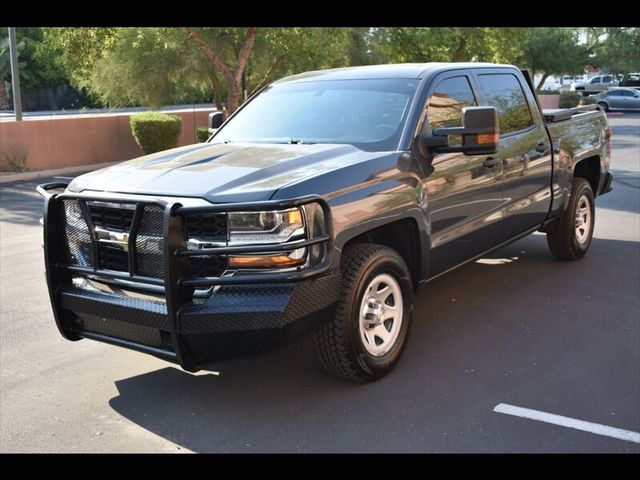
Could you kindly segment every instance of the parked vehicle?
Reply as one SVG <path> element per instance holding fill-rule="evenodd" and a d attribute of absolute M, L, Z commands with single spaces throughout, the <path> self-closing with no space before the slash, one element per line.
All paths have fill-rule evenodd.
<path fill-rule="evenodd" d="M 640 73 L 628 73 L 630 74 L 625 74 L 620 82 L 620 86 L 629 87 L 640 87 Z"/>
<path fill-rule="evenodd" d="M 580 91 L 585 94 L 596 93 L 606 90 L 609 88 L 618 86 L 618 82 L 613 75 L 597 75 L 584 82 L 573 82 L 570 87 L 570 90 L 575 91 Z"/>
<path fill-rule="evenodd" d="M 545 231 L 551 252 L 560 259 L 576 260 L 588 251 L 594 230 L 595 197 L 611 190 L 610 133 L 606 116 L 596 105 L 564 110 L 541 111 L 529 75 L 512 66 L 477 63 L 429 63 L 359 67 L 303 73 L 276 81 L 251 98 L 223 124 L 217 112 L 209 118 L 213 134 L 208 142 L 156 153 L 77 177 L 69 184 L 60 181 L 37 187 L 45 198 L 44 253 L 50 299 L 59 331 L 68 340 L 92 339 L 152 354 L 194 371 L 223 359 L 273 350 L 313 330 L 321 362 L 333 375 L 356 381 L 374 381 L 396 366 L 407 342 L 414 308 L 414 289 L 462 265 L 533 232 Z"/>
<path fill-rule="evenodd" d="M 613 110 L 640 110 L 640 93 L 637 89 L 620 87 L 616 88 L 613 88 L 595 95 L 589 96 L 592 98 L 606 111 Z"/>
<path fill-rule="evenodd" d="M 548 77 L 540 88 L 541 91 L 557 91 L 562 89 L 562 82 L 555 77 Z"/>

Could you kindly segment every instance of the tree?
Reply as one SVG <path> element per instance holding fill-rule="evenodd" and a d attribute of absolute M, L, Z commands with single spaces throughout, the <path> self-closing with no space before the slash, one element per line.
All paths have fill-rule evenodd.
<path fill-rule="evenodd" d="M 226 81 L 228 86 L 227 101 L 227 112 L 232 113 L 238 108 L 241 99 L 243 76 L 256 39 L 257 27 L 249 27 L 243 32 L 239 29 L 220 29 L 187 27 L 186 30 L 191 38 Z M 226 51 L 220 53 L 218 47 L 226 43 Z"/>
<path fill-rule="evenodd" d="M 351 55 L 356 53 L 352 46 L 351 30 L 344 28 L 269 28 L 261 29 L 260 33 L 256 39 L 254 53 L 250 59 L 248 67 L 250 75 L 248 83 L 250 92 L 254 92 L 270 82 L 281 77 L 307 71 L 329 68 L 343 67 L 352 64 Z"/>
<path fill-rule="evenodd" d="M 608 27 L 601 29 L 590 29 L 592 42 L 590 63 L 594 66 L 598 66 L 611 73 L 619 74 L 640 71 L 640 28 L 620 28 Z"/>
<path fill-rule="evenodd" d="M 575 74 L 581 73 L 588 62 L 588 47 L 578 43 L 579 33 L 577 29 L 569 28 L 554 28 L 546 27 L 532 29 L 524 40 L 522 46 L 522 63 L 531 69 L 532 78 L 535 73 L 542 73 L 541 79 L 535 89 L 539 90 L 550 75 Z"/>
<path fill-rule="evenodd" d="M 101 58 L 96 60 L 88 76 L 88 84 L 104 103 L 110 105 L 147 105 L 155 109 L 164 104 L 189 101 L 207 94 L 202 90 L 206 88 L 206 76 L 191 63 L 192 57 L 186 50 L 181 38 L 175 34 L 175 29 L 153 28 L 129 28 L 123 30 L 110 50 L 103 53 Z"/>
<path fill-rule="evenodd" d="M 11 76 L 11 72 L 9 50 L 9 40 L 7 35 L 4 38 L 0 37 L 0 110 L 11 108 L 10 102 L 7 93 Z"/>
<path fill-rule="evenodd" d="M 42 29 L 35 27 L 18 27 L 16 31 L 17 48 L 21 85 L 24 90 L 52 84 L 65 82 L 65 75 L 58 66 L 54 58 L 36 55 L 38 47 L 42 42 Z M 0 27 L 0 108 L 11 108 L 7 94 L 11 80 L 11 69 L 10 64 L 8 31 L 7 27 Z"/>
<path fill-rule="evenodd" d="M 42 42 L 36 47 L 36 57 L 41 58 L 55 58 L 57 63 L 71 83 L 81 87 L 88 87 L 90 78 L 96 63 L 115 47 L 121 35 L 126 29 L 120 28 L 89 27 L 77 28 L 63 27 L 65 28 L 44 28 L 42 34 Z"/>
<path fill-rule="evenodd" d="M 382 53 L 390 63 L 416 62 L 447 62 L 470 61 L 476 57 L 486 57 L 486 46 L 484 41 L 486 33 L 485 28 L 475 27 L 404 27 L 394 28 L 379 28 L 373 33 L 372 44 L 373 50 Z"/>

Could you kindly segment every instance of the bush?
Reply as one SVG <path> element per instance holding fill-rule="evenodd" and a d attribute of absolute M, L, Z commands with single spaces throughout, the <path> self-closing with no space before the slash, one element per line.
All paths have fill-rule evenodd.
<path fill-rule="evenodd" d="M 580 101 L 580 104 L 581 106 L 586 105 L 596 104 L 596 99 L 589 97 L 587 97 L 583 96 Z"/>
<path fill-rule="evenodd" d="M 181 118 L 175 115 L 171 115 L 158 112 L 144 112 L 131 115 L 130 122 L 133 135 L 138 145 L 141 147 L 145 154 L 149 154 L 176 147 L 182 126 L 182 122 Z"/>
<path fill-rule="evenodd" d="M 208 131 L 208 127 L 204 126 L 206 127 L 198 127 L 196 130 L 196 135 L 197 141 L 200 143 L 205 142 L 207 141 L 210 135 Z"/>
<path fill-rule="evenodd" d="M 559 107 L 562 108 L 572 108 L 577 107 L 583 97 L 583 96 L 580 92 L 572 91 L 566 92 L 560 92 Z"/>

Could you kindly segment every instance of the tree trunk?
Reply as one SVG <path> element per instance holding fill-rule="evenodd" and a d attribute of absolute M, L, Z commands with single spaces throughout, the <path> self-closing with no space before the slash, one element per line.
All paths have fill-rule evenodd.
<path fill-rule="evenodd" d="M 549 76 L 550 74 L 548 73 L 544 73 L 541 78 L 537 86 L 536 87 L 536 92 L 540 92 L 541 87 L 545 84 L 544 83 Z"/>
<path fill-rule="evenodd" d="M 201 49 L 218 71 L 228 83 L 228 90 L 226 110 L 225 116 L 232 113 L 237 109 L 241 102 L 242 82 L 243 73 L 254 45 L 256 37 L 257 27 L 249 27 L 247 31 L 245 39 L 238 52 L 234 69 L 226 64 L 222 59 L 205 41 L 194 28 L 186 28 L 189 35 Z"/>
<path fill-rule="evenodd" d="M 228 114 L 232 114 L 239 106 L 241 102 L 243 73 L 245 69 L 255 41 L 257 29 L 256 27 L 251 27 L 247 29 L 247 34 L 238 54 L 236 67 L 234 71 L 230 82 L 229 89 L 227 107 Z"/>
<path fill-rule="evenodd" d="M 9 98 L 7 94 L 7 90 L 8 82 L 4 81 L 0 81 L 0 110 L 7 109 L 11 109 Z"/>
<path fill-rule="evenodd" d="M 230 84 L 227 99 L 226 111 L 226 115 L 230 115 L 239 107 L 240 103 L 241 83 L 239 86 L 235 81 Z"/>
<path fill-rule="evenodd" d="M 464 34 L 460 38 L 456 49 L 452 57 L 452 62 L 459 62 L 465 60 L 469 60 L 465 58 L 466 52 L 466 48 L 467 40 Z"/>

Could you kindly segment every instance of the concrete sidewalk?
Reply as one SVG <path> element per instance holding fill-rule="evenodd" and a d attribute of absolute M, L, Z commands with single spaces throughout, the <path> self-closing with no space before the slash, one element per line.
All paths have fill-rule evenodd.
<path fill-rule="evenodd" d="M 15 172 L 0 172 L 0 184 L 18 182 L 31 181 L 40 178 L 70 175 L 83 173 L 111 166 L 122 162 L 106 162 L 97 164 L 72 166 L 55 169 L 39 170 L 14 173 Z"/>

